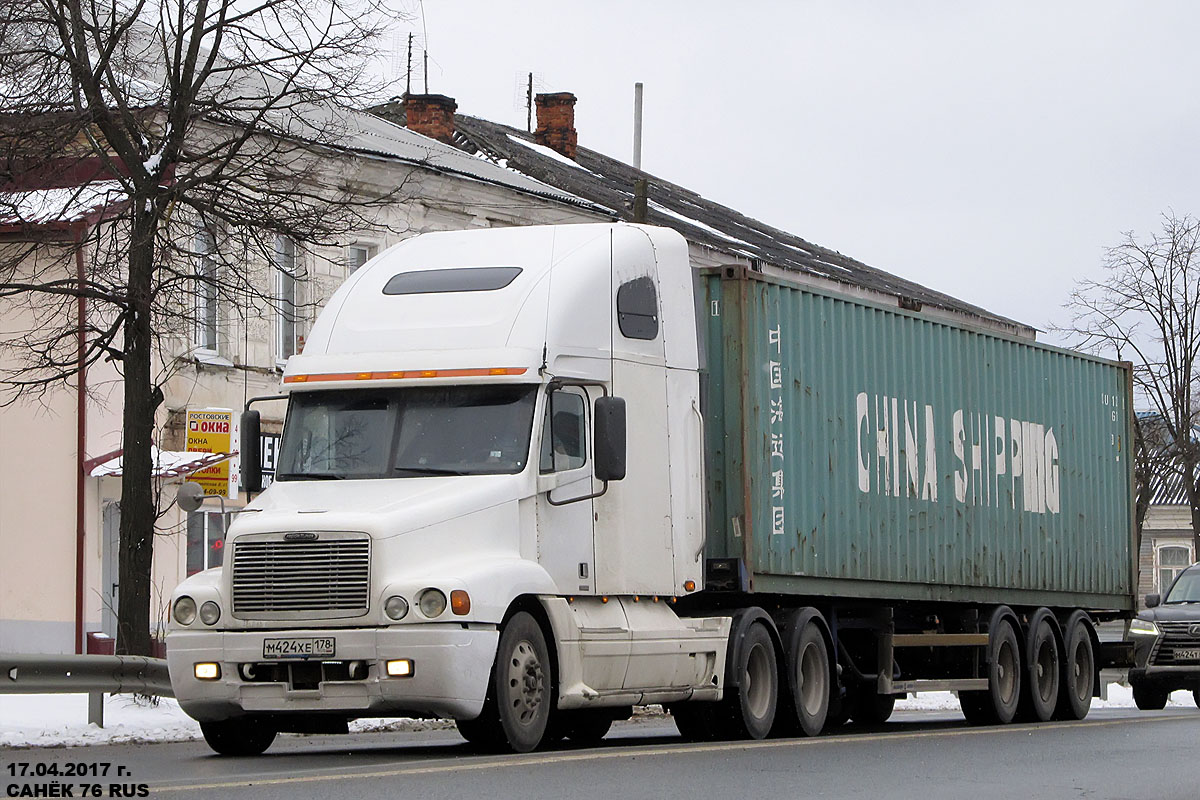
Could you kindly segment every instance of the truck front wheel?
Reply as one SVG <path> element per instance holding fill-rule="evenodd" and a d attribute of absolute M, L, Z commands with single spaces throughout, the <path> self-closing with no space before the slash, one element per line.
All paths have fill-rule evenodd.
<path fill-rule="evenodd" d="M 540 744 L 546 731 L 551 712 L 553 693 L 553 677 L 545 638 L 536 620 L 526 612 L 518 612 L 506 624 L 500 638 L 492 679 L 494 688 L 495 709 L 504 737 L 513 751 L 520 752 L 531 752 Z"/>
<path fill-rule="evenodd" d="M 266 751 L 276 737 L 277 731 L 272 727 L 259 720 L 252 718 L 237 718 L 218 722 L 201 722 L 200 726 L 206 742 L 214 752 L 224 756 L 257 756 Z"/>

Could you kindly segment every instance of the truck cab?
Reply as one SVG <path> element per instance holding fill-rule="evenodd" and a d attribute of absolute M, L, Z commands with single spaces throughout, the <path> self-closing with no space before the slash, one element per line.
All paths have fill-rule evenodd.
<path fill-rule="evenodd" d="M 562 731 L 595 730 L 636 703 L 719 698 L 729 620 L 723 617 L 680 618 L 671 608 L 676 599 L 701 589 L 703 574 L 703 443 L 692 276 L 684 239 L 665 229 L 616 223 L 425 234 L 392 247 L 362 267 L 329 299 L 302 352 L 288 360 L 281 383 L 289 401 L 274 483 L 239 515 L 227 533 L 227 564 L 189 578 L 175 592 L 166 649 L 176 696 L 218 752 L 261 752 L 278 731 L 339 730 L 355 716 L 453 716 L 470 739 L 506 739 L 514 749 L 529 749 L 542 739 L 553 713 Z M 519 707 L 519 713 L 497 714 L 497 704 Z"/>

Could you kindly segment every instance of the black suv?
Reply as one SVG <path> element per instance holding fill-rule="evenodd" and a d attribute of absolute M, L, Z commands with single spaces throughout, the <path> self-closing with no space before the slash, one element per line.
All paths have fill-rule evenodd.
<path fill-rule="evenodd" d="M 1147 610 L 1140 612 L 1131 623 L 1129 633 L 1134 645 L 1134 668 L 1129 671 L 1129 680 L 1137 708 L 1145 710 L 1163 709 L 1171 692 L 1180 689 L 1192 690 L 1195 701 L 1200 707 L 1200 564 L 1196 564 L 1181 572 L 1163 598 L 1156 594 L 1146 595 Z"/>

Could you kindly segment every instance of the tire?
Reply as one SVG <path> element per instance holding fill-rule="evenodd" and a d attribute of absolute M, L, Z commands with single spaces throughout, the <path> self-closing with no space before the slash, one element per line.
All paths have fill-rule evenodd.
<path fill-rule="evenodd" d="M 1026 637 L 1025 695 L 1031 719 L 1041 722 L 1050 721 L 1054 716 L 1060 696 L 1060 684 L 1063 672 L 1062 657 L 1049 612 L 1035 614 Z"/>
<path fill-rule="evenodd" d="M 559 727 L 564 737 L 577 744 L 586 745 L 594 745 L 600 742 L 609 731 L 613 723 L 612 717 L 602 711 L 586 711 L 558 712 L 564 715 Z"/>
<path fill-rule="evenodd" d="M 1193 692 L 1193 698 L 1196 705 L 1200 708 L 1200 689 L 1194 689 Z"/>
<path fill-rule="evenodd" d="M 684 702 L 670 705 L 669 711 L 683 740 L 690 742 L 705 742 L 715 740 L 721 728 L 719 719 L 720 715 L 720 708 L 718 704 L 709 702 Z"/>
<path fill-rule="evenodd" d="M 1133 699 L 1138 709 L 1143 710 L 1163 710 L 1168 702 L 1170 691 L 1161 688 L 1138 683 L 1132 686 Z"/>
<path fill-rule="evenodd" d="M 1091 705 L 1095 680 L 1095 656 L 1091 634 L 1091 627 L 1087 617 L 1083 612 L 1076 612 L 1069 617 L 1064 630 L 1065 647 L 1062 660 L 1063 674 L 1060 683 L 1060 694 L 1054 718 L 1066 720 L 1082 720 L 1087 716 Z"/>
<path fill-rule="evenodd" d="M 497 718 L 494 712 L 485 706 L 484 712 L 478 718 L 471 720 L 456 720 L 455 724 L 459 732 L 467 742 L 480 749 L 491 751 L 498 748 L 505 740 Z"/>
<path fill-rule="evenodd" d="M 834 732 L 845 725 L 850 719 L 852 707 L 851 697 L 847 696 L 839 699 L 831 699 L 830 705 L 826 719 L 826 723 L 824 727 L 824 732 Z"/>
<path fill-rule="evenodd" d="M 893 712 L 897 696 L 863 692 L 859 696 L 851 708 L 850 717 L 856 723 L 867 725 L 879 725 L 887 722 Z"/>
<path fill-rule="evenodd" d="M 212 750 L 223 756 L 257 756 L 266 751 L 276 738 L 277 732 L 274 728 L 257 719 L 244 717 L 218 722 L 201 722 L 200 726 L 205 740 Z"/>
<path fill-rule="evenodd" d="M 504 740 L 514 752 L 529 752 L 537 748 L 546 732 L 552 710 L 554 691 L 552 670 L 545 638 L 536 620 L 526 612 L 517 612 L 506 624 L 501 634 L 492 676 L 494 704 L 490 710 L 485 703 L 484 714 L 495 714 Z"/>
<path fill-rule="evenodd" d="M 736 687 L 723 702 L 730 723 L 727 735 L 735 739 L 763 739 L 770 733 L 775 718 L 779 692 L 779 680 L 776 654 L 770 633 L 762 622 L 756 621 L 749 625 L 737 651 L 735 664 Z M 724 732 L 718 731 L 718 735 L 725 736 Z"/>
<path fill-rule="evenodd" d="M 992 630 L 989 637 L 987 670 L 989 686 L 986 690 L 959 692 L 959 701 L 965 717 L 972 724 L 1008 724 L 1015 718 L 1021 700 L 1022 662 L 1019 640 L 1011 622 L 1003 618 Z"/>
<path fill-rule="evenodd" d="M 776 713 L 776 729 L 773 733 L 784 735 L 800 734 L 806 736 L 818 736 L 824 728 L 830 711 L 832 682 L 827 644 L 819 623 L 809 613 L 795 619 L 799 627 L 785 626 L 787 691 L 784 695 L 786 702 L 781 702 Z"/>

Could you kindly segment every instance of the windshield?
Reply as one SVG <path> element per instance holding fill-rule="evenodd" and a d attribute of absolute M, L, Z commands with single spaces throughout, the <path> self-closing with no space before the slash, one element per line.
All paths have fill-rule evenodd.
<path fill-rule="evenodd" d="M 1200 603 L 1200 570 L 1189 570 L 1182 573 L 1172 586 L 1166 598 L 1165 603 Z"/>
<path fill-rule="evenodd" d="M 292 396 L 281 444 L 276 480 L 363 479 L 455 475 L 515 473 L 522 471 L 528 461 L 536 386 L 461 386 L 302 392 Z"/>

